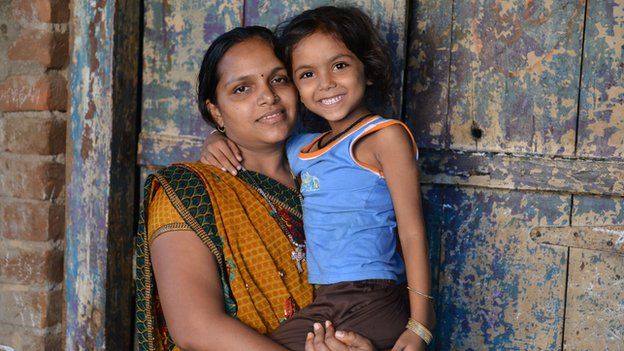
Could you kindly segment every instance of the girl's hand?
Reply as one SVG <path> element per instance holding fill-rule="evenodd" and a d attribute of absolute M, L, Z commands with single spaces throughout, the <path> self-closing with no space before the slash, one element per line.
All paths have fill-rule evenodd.
<path fill-rule="evenodd" d="M 305 351 L 376 351 L 376 350 L 370 341 L 354 332 L 334 331 L 334 327 L 332 323 L 326 320 L 325 325 L 325 330 L 320 323 L 314 323 L 314 333 L 308 333 L 305 345 Z"/>
<path fill-rule="evenodd" d="M 405 330 L 401 335 L 397 341 L 391 351 L 422 351 L 426 350 L 426 344 L 423 339 L 413 332 L 409 330 Z"/>
<path fill-rule="evenodd" d="M 242 158 L 241 153 L 237 145 L 225 136 L 220 133 L 215 132 L 208 135 L 203 144 L 201 154 L 200 161 L 205 164 L 217 167 L 234 175 L 236 175 L 238 171 L 242 169 Z"/>

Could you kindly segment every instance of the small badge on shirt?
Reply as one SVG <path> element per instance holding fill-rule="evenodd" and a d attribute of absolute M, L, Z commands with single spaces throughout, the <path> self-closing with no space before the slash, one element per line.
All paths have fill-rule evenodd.
<path fill-rule="evenodd" d="M 307 172 L 303 172 L 301 176 L 301 187 L 300 191 L 305 192 L 316 191 L 320 189 L 320 182 L 318 178 L 312 175 Z"/>

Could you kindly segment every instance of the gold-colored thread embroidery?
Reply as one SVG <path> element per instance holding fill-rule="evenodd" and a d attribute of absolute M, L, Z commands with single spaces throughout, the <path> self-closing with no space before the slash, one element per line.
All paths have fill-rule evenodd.
<path fill-rule="evenodd" d="M 149 244 L 151 245 L 154 241 L 156 238 L 165 233 L 173 231 L 177 231 L 192 230 L 190 226 L 185 223 L 171 223 L 162 226 L 155 231 L 151 236 L 149 239 Z"/>

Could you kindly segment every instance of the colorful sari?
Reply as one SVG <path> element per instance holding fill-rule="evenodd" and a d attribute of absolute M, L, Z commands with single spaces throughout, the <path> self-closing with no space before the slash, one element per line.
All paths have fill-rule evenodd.
<path fill-rule="evenodd" d="M 197 163 L 187 163 L 170 166 L 149 177 L 145 185 L 145 201 L 141 213 L 135 247 L 136 253 L 136 322 L 135 330 L 140 350 L 178 350 L 168 332 L 160 304 L 151 265 L 149 245 L 157 236 L 170 231 L 193 230 L 216 258 L 222 285 L 226 313 L 263 334 L 271 333 L 297 310 L 309 304 L 313 297 L 313 289 L 307 282 L 307 271 L 305 265 L 301 274 L 292 258 L 293 245 L 289 240 L 293 240 L 299 244 L 304 241 L 301 217 L 301 208 L 297 192 L 264 175 L 249 171 L 242 173 L 249 183 L 216 168 Z M 287 227 L 291 239 L 281 229 L 271 205 L 273 205 Z M 255 187 L 260 187 L 263 194 L 268 194 L 270 205 Z"/>

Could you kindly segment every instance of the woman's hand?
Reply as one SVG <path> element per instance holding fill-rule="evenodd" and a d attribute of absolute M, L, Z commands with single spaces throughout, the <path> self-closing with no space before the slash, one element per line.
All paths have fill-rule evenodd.
<path fill-rule="evenodd" d="M 338 331 L 334 332 L 334 327 L 332 323 L 326 320 L 325 325 L 325 330 L 320 323 L 314 323 L 314 333 L 308 333 L 305 345 L 305 351 L 375 351 L 374 347 L 370 341 L 364 337 L 354 332 Z"/>
<path fill-rule="evenodd" d="M 401 335 L 397 341 L 391 351 L 422 351 L 426 350 L 426 344 L 423 339 L 413 332 L 409 330 L 405 330 Z"/>
<path fill-rule="evenodd" d="M 230 172 L 231 174 L 236 175 L 238 171 L 242 169 L 242 158 L 241 153 L 237 145 L 225 136 L 223 134 L 215 132 L 208 135 L 203 144 L 202 148 L 200 161 L 205 164 L 217 167 L 224 171 Z"/>

